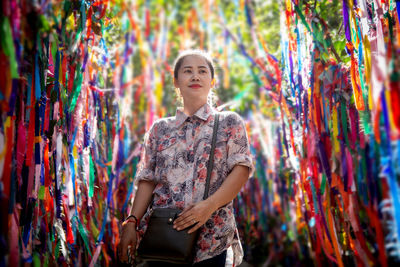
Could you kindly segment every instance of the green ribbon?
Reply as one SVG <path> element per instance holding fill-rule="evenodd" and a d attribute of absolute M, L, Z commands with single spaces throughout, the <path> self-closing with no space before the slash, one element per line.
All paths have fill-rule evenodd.
<path fill-rule="evenodd" d="M 61 240 L 58 240 L 57 245 L 56 243 L 55 254 L 55 259 L 57 260 L 59 258 L 60 246 Z"/>
<path fill-rule="evenodd" d="M 325 190 L 326 186 L 326 179 L 327 181 L 326 176 L 326 174 L 324 173 L 322 173 L 322 179 L 320 188 L 321 194 L 322 195 L 324 195 Z"/>
<path fill-rule="evenodd" d="M 94 166 L 92 158 L 92 155 L 90 155 L 89 166 L 90 170 L 89 187 L 89 194 L 88 192 L 89 197 L 93 197 L 94 191 L 94 178 L 95 180 L 94 171 Z"/>
<path fill-rule="evenodd" d="M 56 56 L 58 45 L 58 40 L 57 42 L 58 38 L 57 35 L 53 34 L 53 38 L 54 40 L 51 44 L 51 52 L 53 60 L 54 70 L 55 70 L 57 66 L 55 66 L 56 62 Z M 57 81 L 59 77 L 55 77 L 55 78 Z M 55 73 L 54 74 L 55 76 Z"/>
<path fill-rule="evenodd" d="M 310 176 L 306 179 L 309 180 L 312 193 L 314 206 L 315 213 L 318 214 L 319 212 L 317 200 L 317 196 L 316 189 L 312 180 L 312 176 L 311 178 Z"/>
<path fill-rule="evenodd" d="M 300 9 L 298 5 L 295 5 L 295 10 L 296 12 L 299 16 L 302 22 L 306 27 L 311 34 L 312 32 L 309 25 L 306 20 Z"/>
<path fill-rule="evenodd" d="M 33 266 L 36 267 L 40 267 L 42 266 L 39 255 L 37 254 L 39 253 L 34 253 L 33 256 Z"/>
<path fill-rule="evenodd" d="M 81 90 L 83 78 L 83 74 L 81 70 L 81 65 L 79 62 L 76 68 L 76 75 L 74 81 L 73 87 L 73 91 L 71 99 L 69 112 L 73 112 L 75 108 L 77 102 L 77 98 L 79 97 Z"/>
<path fill-rule="evenodd" d="M 348 137 L 347 126 L 346 105 L 344 101 L 341 101 L 341 120 L 343 133 L 345 140 L 346 144 L 350 151 L 352 151 L 350 146 Z"/>
<path fill-rule="evenodd" d="M 39 188 L 38 195 L 38 199 L 43 200 L 44 200 L 45 191 L 45 187 L 44 186 L 40 186 Z"/>
<path fill-rule="evenodd" d="M 4 53 L 9 59 L 10 64 L 11 78 L 15 79 L 19 78 L 18 71 L 18 65 L 16 59 L 15 50 L 13 42 L 12 32 L 11 28 L 10 23 L 7 17 L 2 17 L 1 19 L 0 17 L 1 23 L 1 27 L 0 32 L 2 36 L 1 41 L 1 43 L 2 49 Z"/>
<path fill-rule="evenodd" d="M 79 221 L 78 229 L 80 234 L 81 235 L 84 242 L 86 248 L 90 255 L 91 257 L 92 255 L 91 250 L 90 250 L 88 237 L 85 229 L 81 222 Z"/>
<path fill-rule="evenodd" d="M 370 121 L 371 121 L 370 114 L 370 112 L 366 110 L 367 111 L 359 111 L 359 118 L 361 122 L 362 127 L 364 131 L 364 134 L 367 135 L 371 134 L 372 132 Z"/>

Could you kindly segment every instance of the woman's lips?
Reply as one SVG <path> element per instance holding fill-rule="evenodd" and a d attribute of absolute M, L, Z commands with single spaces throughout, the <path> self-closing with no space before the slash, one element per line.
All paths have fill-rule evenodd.
<path fill-rule="evenodd" d="M 188 87 L 193 88 L 200 88 L 201 86 L 197 84 L 193 84 L 195 85 L 191 85 Z"/>

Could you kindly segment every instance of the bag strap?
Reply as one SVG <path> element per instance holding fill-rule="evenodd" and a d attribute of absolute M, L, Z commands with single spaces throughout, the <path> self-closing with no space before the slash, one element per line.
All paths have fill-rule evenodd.
<path fill-rule="evenodd" d="M 207 168 L 207 176 L 206 180 L 205 191 L 203 196 L 203 200 L 207 199 L 208 198 L 210 182 L 211 174 L 213 166 L 214 160 L 214 154 L 216 141 L 218 125 L 219 123 L 219 113 L 216 113 L 215 115 L 213 131 L 212 141 L 210 154 L 208 163 Z"/>

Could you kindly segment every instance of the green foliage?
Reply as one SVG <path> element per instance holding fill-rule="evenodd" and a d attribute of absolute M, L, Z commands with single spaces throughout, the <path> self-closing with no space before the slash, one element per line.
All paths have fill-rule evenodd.
<path fill-rule="evenodd" d="M 265 40 L 267 44 L 270 53 L 274 55 L 276 58 L 280 59 L 281 55 L 280 42 L 280 22 L 281 6 L 279 1 L 256 1 L 255 6 L 255 15 L 259 23 L 258 30 Z"/>
<path fill-rule="evenodd" d="M 300 5 L 310 6 L 308 11 L 311 11 L 313 16 L 319 20 L 321 19 L 325 22 L 327 27 L 320 21 L 317 22 L 313 21 L 313 30 L 316 39 L 326 51 L 328 47 L 334 46 L 333 47 L 341 61 L 345 63 L 349 62 L 350 60 L 345 50 L 346 42 L 344 32 L 342 10 L 342 2 L 338 0 L 326 0 L 316 1 L 318 0 L 310 1 L 305 0 L 300 2 Z M 330 38 L 328 38 L 328 33 Z"/>

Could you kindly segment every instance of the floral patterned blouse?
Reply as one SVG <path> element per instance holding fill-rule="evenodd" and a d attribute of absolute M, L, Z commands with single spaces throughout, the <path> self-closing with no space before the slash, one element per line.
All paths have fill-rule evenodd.
<path fill-rule="evenodd" d="M 207 173 L 207 164 L 211 147 L 215 111 L 206 103 L 193 116 L 189 117 L 178 108 L 175 116 L 161 119 L 156 121 L 145 136 L 145 141 L 136 178 L 137 183 L 142 180 L 152 181 L 156 183 L 154 191 L 153 208 L 170 207 L 183 209 L 189 205 L 201 201 L 203 197 Z M 209 196 L 217 191 L 235 165 L 241 165 L 249 167 L 252 174 L 253 168 L 248 139 L 243 121 L 237 113 L 224 111 L 220 114 L 214 158 L 214 166 L 211 176 Z M 207 222 L 201 227 L 194 262 L 205 260 L 218 255 L 231 246 L 234 253 L 234 264 L 239 265 L 242 260 L 243 252 L 239 239 L 231 200 L 231 202 L 215 211 Z M 149 210 L 144 216 L 140 226 L 140 235 L 144 233 L 149 216 Z"/>

